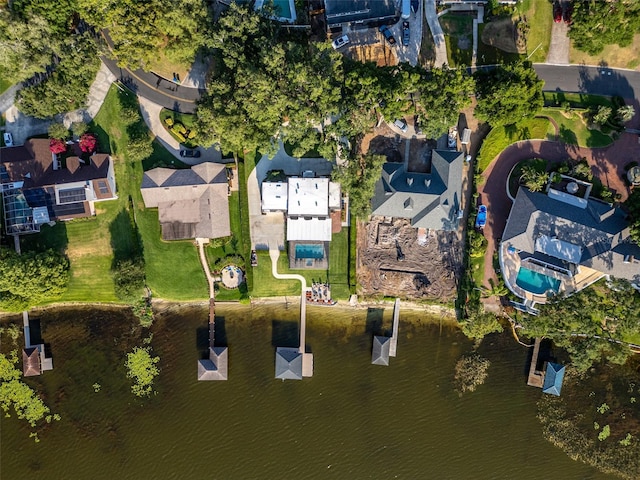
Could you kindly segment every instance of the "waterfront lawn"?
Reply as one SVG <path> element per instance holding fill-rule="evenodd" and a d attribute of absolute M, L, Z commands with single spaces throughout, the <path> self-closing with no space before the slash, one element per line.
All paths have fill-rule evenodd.
<path fill-rule="evenodd" d="M 331 287 L 331 294 L 334 299 L 348 299 L 350 295 L 349 280 L 350 251 L 349 250 L 349 227 L 343 227 L 341 232 L 333 235 L 330 246 L 328 279 Z"/>
<path fill-rule="evenodd" d="M 518 141 L 532 139 L 546 139 L 550 126 L 549 120 L 545 118 L 535 118 L 531 119 L 526 119 L 514 125 L 493 128 L 484 140 L 477 158 L 479 172 L 484 171 L 495 158 L 508 146 Z"/>
<path fill-rule="evenodd" d="M 549 49 L 551 37 L 551 31 L 553 23 L 552 13 L 553 7 L 552 3 L 547 0 L 522 0 L 513 17 L 516 20 L 521 13 L 526 19 L 530 28 L 527 37 L 527 53 L 530 57 L 529 60 L 534 63 L 541 63 L 545 62 Z"/>
<path fill-rule="evenodd" d="M 258 261 L 258 266 L 253 268 L 253 287 L 250 294 L 255 297 L 285 296 L 300 295 L 301 291 L 300 286 L 300 282 L 296 280 L 277 280 L 272 275 L 272 263 L 268 251 L 257 251 Z M 285 272 L 284 267 L 288 268 L 288 260 L 285 252 L 281 252 L 278 263 L 278 271 L 281 273 L 290 273 Z"/>

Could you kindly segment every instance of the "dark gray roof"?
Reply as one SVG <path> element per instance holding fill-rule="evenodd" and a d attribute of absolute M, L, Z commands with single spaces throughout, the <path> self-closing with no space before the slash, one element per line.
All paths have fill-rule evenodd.
<path fill-rule="evenodd" d="M 283 380 L 287 379 L 298 380 L 302 380 L 302 355 L 297 348 L 282 347 L 278 347 L 276 351 L 275 370 L 275 377 Z"/>
<path fill-rule="evenodd" d="M 376 365 L 380 365 L 389 366 L 389 353 L 391 338 L 382 336 L 374 336 L 373 339 L 372 354 L 372 358 L 371 363 Z"/>
<path fill-rule="evenodd" d="M 462 182 L 462 169 L 464 156 L 461 152 L 441 150 L 434 150 L 432 154 L 432 173 L 423 173 L 407 172 L 402 163 L 387 163 L 383 165 L 381 177 L 376 184 L 374 196 L 372 200 L 372 213 L 376 215 L 410 219 L 413 227 L 439 230 L 455 230 L 458 226 L 457 216 L 460 205 Z"/>
<path fill-rule="evenodd" d="M 365 22 L 391 18 L 399 15 L 394 0 L 325 0 L 325 8 L 327 23 L 330 26 L 344 23 L 357 22 Z"/>
<path fill-rule="evenodd" d="M 539 237 L 544 236 L 557 239 L 583 248 L 579 264 L 594 269 L 603 273 L 638 283 L 640 279 L 640 248 L 630 241 L 628 225 L 623 211 L 600 201 L 589 199 L 587 208 L 581 208 L 553 199 L 542 193 L 534 193 L 525 188 L 520 188 L 517 195 L 502 237 L 503 244 L 510 245 L 523 252 L 536 255 L 535 242 Z"/>
<path fill-rule="evenodd" d="M 214 347 L 209 349 L 209 357 L 210 358 L 198 361 L 198 380 L 203 381 L 224 380 L 228 380 L 228 351 L 227 347 Z"/>

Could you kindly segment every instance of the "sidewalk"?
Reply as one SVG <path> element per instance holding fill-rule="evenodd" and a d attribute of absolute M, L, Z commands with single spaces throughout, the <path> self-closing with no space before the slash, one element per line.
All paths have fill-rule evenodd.
<path fill-rule="evenodd" d="M 435 0 L 424 0 L 425 16 L 434 40 L 436 53 L 435 67 L 441 67 L 445 64 L 448 64 L 448 59 L 444 34 L 438 20 Z"/>

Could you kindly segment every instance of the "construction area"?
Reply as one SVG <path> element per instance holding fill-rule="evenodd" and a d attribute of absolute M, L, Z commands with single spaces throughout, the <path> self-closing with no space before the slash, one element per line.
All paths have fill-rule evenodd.
<path fill-rule="evenodd" d="M 458 232 L 433 231 L 413 228 L 409 220 L 373 216 L 368 224 L 358 224 L 357 250 L 358 254 L 357 264 L 358 280 L 363 295 L 401 296 L 407 298 L 436 300 L 445 302 L 455 300 L 458 276 L 462 266 L 462 243 Z"/>

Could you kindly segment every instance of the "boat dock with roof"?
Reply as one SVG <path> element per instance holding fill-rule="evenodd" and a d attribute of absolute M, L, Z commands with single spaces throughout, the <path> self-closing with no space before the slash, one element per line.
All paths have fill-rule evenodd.
<path fill-rule="evenodd" d="M 375 335 L 373 339 L 371 364 L 380 365 L 389 366 L 389 357 L 396 357 L 399 322 L 400 306 L 400 299 L 396 298 L 394 305 L 393 318 L 392 333 L 391 337 Z"/>

